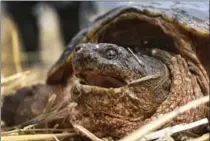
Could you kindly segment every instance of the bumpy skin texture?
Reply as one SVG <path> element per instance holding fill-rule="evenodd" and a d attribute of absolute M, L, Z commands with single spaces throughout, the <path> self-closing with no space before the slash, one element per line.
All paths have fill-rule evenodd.
<path fill-rule="evenodd" d="M 157 118 L 164 114 L 173 110 L 177 107 L 185 104 L 190 101 L 203 96 L 195 78 L 190 72 L 185 60 L 179 55 L 172 55 L 166 52 L 156 49 L 150 51 L 152 58 L 143 53 L 138 55 L 138 61 L 127 49 L 111 44 L 82 44 L 77 46 L 73 54 L 73 66 L 75 74 L 79 78 L 72 87 L 72 101 L 78 104 L 72 112 L 70 121 L 80 124 L 101 137 L 110 136 L 117 138 L 122 137 L 145 124 L 152 120 Z M 206 117 L 208 108 L 206 106 L 202 106 L 194 110 L 191 110 L 173 120 L 170 124 L 172 125 L 185 122 L 192 122 L 200 119 Z M 126 83 L 120 85 L 115 85 L 115 83 L 119 83 L 108 77 L 112 77 Z M 169 77 L 169 73 L 164 64 L 168 66 L 171 74 L 171 78 Z M 106 83 L 116 87 L 112 88 L 107 86 Z M 158 61 L 156 58 L 160 59 L 162 61 Z M 172 82 L 170 85 L 170 79 Z"/>
<path fill-rule="evenodd" d="M 124 116 L 112 114 L 106 114 L 112 111 L 110 107 L 118 107 L 114 105 L 115 99 L 118 99 L 132 96 L 142 91 L 141 85 L 146 82 L 140 78 L 141 84 L 135 85 L 136 92 L 129 84 L 126 89 L 124 86 L 110 89 L 97 89 L 77 82 L 71 91 L 76 95 L 74 99 L 78 104 L 72 115 L 71 120 L 82 124 L 95 133 L 100 136 L 111 136 L 119 138 L 138 128 L 163 114 L 171 111 L 179 106 L 183 105 L 190 101 L 202 96 L 209 94 L 209 64 L 208 59 L 209 53 L 205 50 L 209 48 L 209 32 L 208 27 L 209 23 L 208 8 L 201 11 L 193 6 L 191 8 L 189 3 L 185 5 L 179 4 L 175 3 L 163 5 L 160 3 L 150 3 L 128 4 L 120 6 L 108 12 L 95 20 L 89 27 L 82 30 L 76 35 L 70 43 L 68 48 L 64 51 L 60 58 L 49 73 L 47 83 L 52 84 L 65 83 L 66 77 L 71 77 L 78 67 L 74 67 L 73 56 L 76 46 L 82 43 L 112 43 L 124 47 L 129 47 L 137 54 L 146 48 L 153 50 L 155 47 L 162 50 L 151 51 L 152 56 L 157 58 L 167 65 L 170 73 L 171 84 L 167 95 L 160 105 L 156 105 L 156 110 L 145 119 L 141 118 L 133 120 L 128 119 Z M 195 121 L 207 116 L 208 106 L 200 106 L 198 109 L 191 110 L 171 121 L 172 124 Z M 101 97 L 108 100 L 112 100 L 105 113 L 96 114 L 97 108 L 90 106 L 101 101 Z M 142 98 L 146 98 L 145 103 L 138 107 L 148 107 L 149 96 L 146 95 Z M 131 102 L 135 108 L 134 100 L 129 99 L 120 103 Z M 105 93 L 97 98 L 92 93 Z M 152 82 L 150 78 L 147 82 Z M 169 55 L 167 52 L 174 53 Z M 101 107 L 105 109 L 106 105 Z M 122 94 L 115 94 L 118 92 Z M 88 77 L 93 79 L 94 77 Z"/>
<path fill-rule="evenodd" d="M 207 77 L 207 73 L 203 71 L 203 65 L 207 71 L 209 62 L 206 60 L 209 55 L 206 51 L 206 48 L 208 48 L 209 40 L 209 27 L 208 2 L 193 2 L 195 3 L 187 2 L 135 2 L 133 3 L 126 3 L 113 9 L 102 15 L 95 20 L 86 28 L 82 30 L 75 36 L 61 56 L 59 60 L 53 65 L 49 72 L 48 76 L 47 83 L 52 84 L 56 84 L 65 82 L 67 76 L 71 76 L 72 72 L 71 67 L 68 65 L 72 63 L 70 57 L 77 44 L 90 42 L 93 43 L 112 43 L 120 45 L 125 46 L 125 44 L 129 46 L 134 42 L 144 40 L 145 33 L 143 33 L 145 27 L 140 24 L 136 27 L 143 27 L 139 29 L 129 30 L 136 26 L 134 21 L 129 25 L 125 25 L 123 29 L 121 30 L 119 25 L 112 25 L 112 21 L 113 22 L 119 21 L 119 17 L 122 16 L 129 19 L 130 21 L 139 19 L 135 16 L 132 18 L 132 13 L 134 13 L 140 17 L 144 17 L 139 20 L 144 21 L 148 24 L 152 21 L 146 21 L 145 17 L 149 17 L 153 19 L 156 25 L 170 36 L 174 36 L 175 33 L 178 38 L 182 42 L 183 35 L 177 35 L 176 32 L 179 32 L 188 36 L 188 39 L 184 37 L 183 41 L 184 40 L 189 40 L 192 42 L 186 46 L 180 43 L 176 47 L 170 46 L 168 47 L 172 49 L 177 48 L 180 54 L 194 63 L 198 68 L 200 72 L 199 73 Z M 107 32 L 107 27 L 114 27 L 107 36 L 111 39 L 106 39 L 103 34 Z M 205 80 L 203 77 L 202 83 L 202 87 L 208 87 L 209 80 Z M 162 48 L 167 51 L 166 46 L 159 45 L 157 48 Z M 171 24 L 169 27 L 165 27 L 165 23 L 160 22 L 162 21 Z M 157 40 L 160 36 L 153 34 Z M 151 32 L 155 33 L 154 29 L 149 28 Z M 122 30 L 125 34 L 119 34 Z M 118 22 L 124 24 L 124 21 Z M 191 44 L 195 45 L 193 48 Z M 207 81 L 207 83 L 203 82 L 203 81 Z M 140 47 L 140 44 L 137 45 Z M 156 23 L 160 23 L 159 25 Z"/>
<path fill-rule="evenodd" d="M 35 84 L 31 86 L 24 87 L 9 95 L 4 98 L 3 103 L 1 108 L 1 112 L 2 116 L 1 117 L 8 127 L 20 125 L 20 128 L 24 127 L 33 123 L 37 123 L 37 120 L 34 119 L 36 118 L 42 114 L 45 110 L 50 98 L 53 96 L 51 95 L 56 95 L 56 97 L 55 101 L 51 102 L 52 106 L 57 105 L 63 102 L 68 101 L 69 101 L 70 97 L 71 82 L 69 82 L 67 86 L 58 85 L 54 86 L 52 86 L 44 84 Z"/>
<path fill-rule="evenodd" d="M 1 109 L 2 119 L 6 124 L 7 126 L 11 126 L 19 124 L 31 119 L 41 114 L 45 107 L 49 97 L 53 92 L 53 91 L 49 86 L 41 84 L 37 84 L 32 86 L 22 88 L 15 92 L 15 93 L 5 97 L 3 104 Z"/>
<path fill-rule="evenodd" d="M 190 72 L 189 66 L 184 58 L 181 57 L 181 55 L 177 55 L 171 56 L 168 52 L 162 51 L 158 49 L 154 49 L 152 52 L 153 56 L 158 58 L 164 62 L 169 68 L 171 71 L 172 82 L 171 84 L 170 93 L 166 100 L 160 105 L 155 113 L 151 118 L 146 120 L 144 124 L 156 118 L 161 116 L 161 115 L 169 112 L 173 110 L 178 107 L 188 103 L 188 102 L 204 96 L 204 95 L 196 79 L 196 75 L 195 77 L 192 72 Z M 208 110 L 209 110 L 207 105 L 202 105 L 195 109 L 190 110 L 181 115 L 174 119 L 173 120 L 170 124 L 174 125 L 177 124 L 185 122 L 188 123 L 204 118 L 208 116 Z M 201 133 L 202 131 L 202 126 L 200 129 Z"/>
<path fill-rule="evenodd" d="M 181 4 L 163 5 L 155 3 L 145 4 L 141 3 L 136 5 L 127 4 L 116 8 L 103 15 L 97 19 L 87 28 L 78 33 L 70 43 L 68 48 L 64 51 L 57 63 L 53 66 L 49 73 L 47 83 L 51 85 L 61 84 L 67 86 L 69 78 L 75 73 L 79 79 L 76 81 L 72 90 L 72 101 L 78 104 L 76 108 L 71 110 L 70 121 L 79 123 L 93 132 L 100 136 L 111 136 L 119 138 L 138 128 L 152 120 L 188 102 L 204 95 L 209 94 L 209 78 L 207 73 L 209 69 L 209 63 L 207 59 L 209 52 L 205 50 L 209 48 L 209 32 L 208 28 L 209 22 L 208 14 L 208 9 L 204 12 L 199 11 L 195 12 L 196 7 L 191 9 L 187 4 L 182 6 Z M 132 59 L 132 63 L 125 57 L 121 61 L 126 60 L 133 70 L 127 75 L 123 70 L 126 69 L 126 65 L 119 65 L 109 68 L 109 66 L 98 68 L 102 63 L 112 63 L 104 60 L 95 66 L 93 64 L 101 59 L 97 60 L 92 64 L 87 60 L 83 60 L 83 67 L 76 63 L 77 57 L 72 55 L 75 50 L 82 50 L 75 47 L 79 44 L 88 42 L 95 43 L 113 43 L 124 47 L 128 46 L 134 51 L 141 61 L 146 60 L 144 63 L 149 68 L 154 68 L 153 72 L 148 69 L 144 69 L 139 62 Z M 201 106 L 199 108 L 189 111 L 173 120 L 170 124 L 175 124 L 183 122 L 189 122 L 206 117 L 207 106 Z M 151 60 L 156 60 L 155 65 L 149 61 L 149 57 L 144 58 L 140 53 L 147 48 L 150 48 Z M 90 74 L 90 75 L 85 74 L 87 67 L 97 67 L 97 75 Z M 165 69 L 163 64 L 167 65 L 170 75 L 169 79 Z M 158 91 L 152 91 L 157 85 L 164 92 Z M 166 80 L 171 80 L 171 84 L 168 89 L 168 82 L 163 81 L 166 75 Z M 112 77 L 102 77 L 99 72 Z M 107 70 L 110 69 L 115 72 L 116 76 Z M 103 81 L 95 81 L 94 78 L 99 78 Z M 166 82 L 164 85 L 156 81 Z M 157 76 L 157 72 L 164 72 Z M 157 50 L 152 50 L 158 48 L 165 51 Z M 99 88 L 95 86 L 102 86 L 105 88 Z M 79 61 L 83 56 L 78 56 Z M 175 54 L 170 54 L 166 52 L 172 52 Z M 149 44 L 144 44 L 146 40 Z M 113 57 L 113 53 L 108 53 Z M 79 72 L 83 70 L 84 74 Z M 161 64 L 158 60 L 162 60 Z M 160 69 L 156 66 L 160 65 Z M 152 102 L 156 107 L 152 106 Z M 93 51 L 92 45 L 90 47 Z M 97 51 L 93 53 L 97 54 Z M 95 57 L 101 57 L 96 55 Z M 114 88 L 109 87 L 114 86 Z"/>

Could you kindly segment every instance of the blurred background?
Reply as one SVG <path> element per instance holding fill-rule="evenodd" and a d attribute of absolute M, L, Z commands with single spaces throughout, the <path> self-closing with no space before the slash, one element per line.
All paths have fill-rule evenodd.
<path fill-rule="evenodd" d="M 47 68 L 52 65 L 52 63 L 56 61 L 63 50 L 67 45 L 74 35 L 91 20 L 92 15 L 96 14 L 97 10 L 94 2 L 74 2 L 70 1 L 56 2 L 47 2 L 29 1 L 25 2 L 17 1 L 6 1 L 2 3 L 2 17 L 1 22 L 2 27 L 1 46 L 2 54 L 1 58 L 2 62 L 2 72 L 5 77 L 24 70 L 34 68 L 38 66 Z"/>

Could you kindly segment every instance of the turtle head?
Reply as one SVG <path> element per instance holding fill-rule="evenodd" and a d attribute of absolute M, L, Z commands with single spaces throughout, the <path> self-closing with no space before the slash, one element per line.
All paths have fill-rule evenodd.
<path fill-rule="evenodd" d="M 139 78 L 146 74 L 146 71 L 144 67 L 144 64 L 140 65 L 139 65 L 138 61 L 129 51 L 122 47 L 118 46 L 114 44 L 103 43 L 97 44 L 88 43 L 86 44 L 81 44 L 76 46 L 74 51 L 73 54 L 72 64 L 74 72 L 77 77 L 81 79 L 82 82 L 91 85 L 106 87 L 120 87 L 126 84 L 131 81 Z"/>
<path fill-rule="evenodd" d="M 81 82 L 88 85 L 97 86 L 108 88 L 112 87 L 113 88 L 121 87 L 137 79 L 150 75 L 158 73 L 162 73 L 163 64 L 159 61 L 143 53 L 135 54 L 128 48 L 118 46 L 114 44 L 103 43 L 97 44 L 88 43 L 82 44 L 76 46 L 72 56 L 72 61 L 73 71 L 76 76 L 81 80 Z"/>

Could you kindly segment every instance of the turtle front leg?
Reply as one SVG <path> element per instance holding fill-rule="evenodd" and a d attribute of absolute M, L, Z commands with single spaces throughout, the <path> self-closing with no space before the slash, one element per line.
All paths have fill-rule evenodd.
<path fill-rule="evenodd" d="M 204 96 L 199 85 L 198 84 L 195 76 L 191 74 L 187 65 L 186 61 L 179 55 L 171 56 L 169 53 L 156 49 L 154 50 L 153 51 L 153 55 L 161 59 L 169 68 L 171 72 L 172 80 L 169 96 L 166 99 L 158 108 L 154 115 L 150 118 L 146 120 L 145 120 L 143 124 L 145 124 L 155 119 L 159 118 L 163 115 L 174 110 L 176 108 L 186 104 L 190 101 L 194 100 L 203 96 Z M 190 110 L 179 116 L 175 118 L 168 124 L 173 125 L 174 125 L 182 123 L 189 123 L 207 117 L 208 108 L 205 104 L 201 106 Z"/>

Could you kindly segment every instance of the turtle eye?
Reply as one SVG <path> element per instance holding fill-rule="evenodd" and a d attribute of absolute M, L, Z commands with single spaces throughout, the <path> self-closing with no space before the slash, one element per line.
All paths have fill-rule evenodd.
<path fill-rule="evenodd" d="M 117 55 L 117 51 L 115 49 L 111 48 L 112 49 L 107 49 L 105 53 L 106 54 L 106 58 L 109 59 L 114 59 Z"/>

